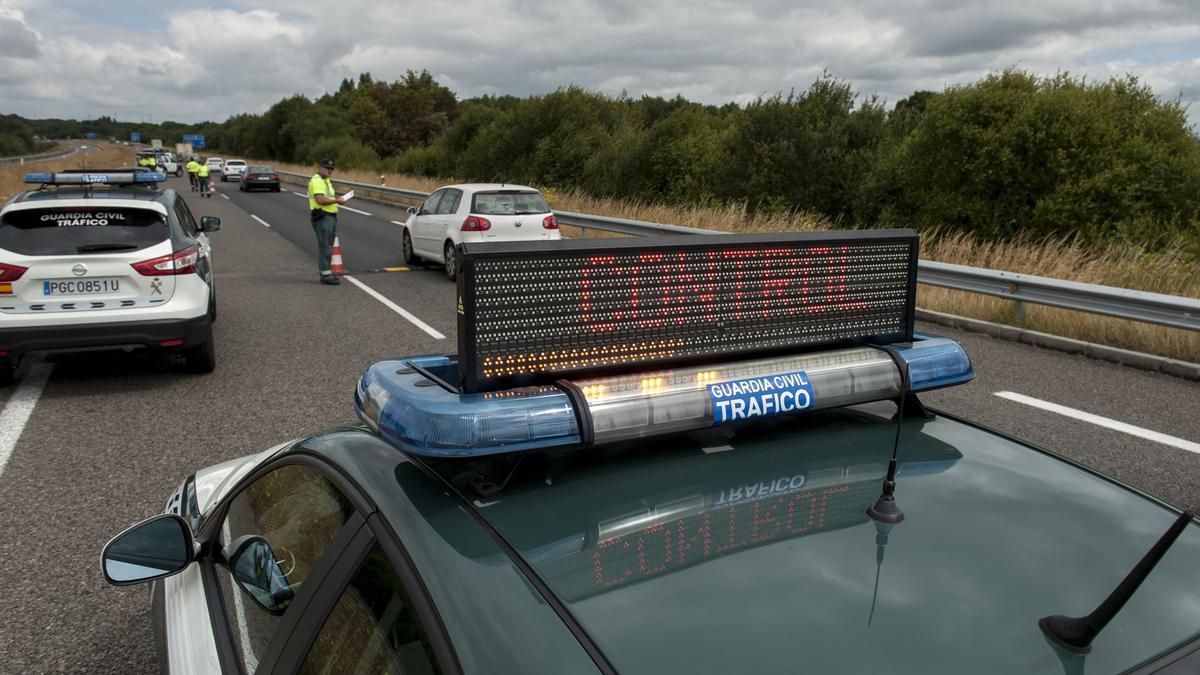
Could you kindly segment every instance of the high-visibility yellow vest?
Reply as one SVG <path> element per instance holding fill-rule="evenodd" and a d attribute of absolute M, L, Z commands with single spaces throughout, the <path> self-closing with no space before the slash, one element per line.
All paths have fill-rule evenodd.
<path fill-rule="evenodd" d="M 336 194 L 332 185 L 331 180 L 324 178 L 317 172 L 310 180 L 308 188 L 308 193 L 310 210 L 319 209 L 335 215 L 338 211 L 338 204 L 319 205 L 313 196 L 320 194 L 334 200 Z"/>
<path fill-rule="evenodd" d="M 200 167 L 199 163 L 194 160 L 190 160 L 186 165 L 188 173 L 197 173 Z"/>
<path fill-rule="evenodd" d="M 205 178 L 209 176 L 209 167 L 205 164 L 198 167 L 197 173 L 198 177 Z"/>

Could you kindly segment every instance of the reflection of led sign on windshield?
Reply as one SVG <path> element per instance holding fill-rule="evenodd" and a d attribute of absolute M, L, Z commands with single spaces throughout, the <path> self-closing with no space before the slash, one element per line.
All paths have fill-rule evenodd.
<path fill-rule="evenodd" d="M 601 247 L 582 242 L 562 242 L 553 248 L 526 244 L 464 245 L 459 292 L 459 345 L 464 388 L 468 391 L 486 390 L 561 374 L 651 364 L 851 342 L 884 342 L 911 339 L 917 248 L 916 235 L 907 230 L 891 231 L 707 237 L 664 237 L 653 242 L 616 240 Z"/>
<path fill-rule="evenodd" d="M 720 557 L 746 548 L 866 522 L 865 510 L 878 494 L 878 479 L 821 487 L 805 488 L 803 478 L 795 476 L 764 483 L 756 498 L 738 491 L 725 491 L 705 510 L 665 520 L 655 518 L 650 525 L 606 537 L 602 531 L 600 541 L 580 552 L 539 563 L 539 572 L 554 583 L 569 600 L 590 595 L 624 584 L 643 580 Z"/>

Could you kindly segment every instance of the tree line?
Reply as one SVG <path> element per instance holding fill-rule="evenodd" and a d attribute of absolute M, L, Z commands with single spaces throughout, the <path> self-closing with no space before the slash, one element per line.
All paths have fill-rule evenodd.
<path fill-rule="evenodd" d="M 1012 68 L 941 92 L 917 91 L 888 110 L 878 97 L 857 95 L 848 83 L 826 74 L 803 90 L 761 98 L 745 105 L 705 105 L 680 98 L 609 96 L 573 86 L 533 97 L 492 96 L 461 100 L 426 72 L 409 72 L 397 82 L 381 82 L 366 74 L 315 100 L 300 95 L 281 100 L 259 115 L 238 115 L 224 122 L 192 126 L 191 132 L 207 133 L 210 148 L 226 153 L 302 164 L 332 156 L 340 166 L 459 180 L 524 183 L 636 200 L 714 204 L 740 203 L 760 212 L 810 211 L 847 226 L 903 226 L 965 230 L 985 239 L 1002 240 L 1017 235 L 1076 237 L 1093 244 L 1126 241 L 1157 248 L 1186 244 L 1200 251 L 1200 142 L 1179 100 L 1162 100 L 1133 75 L 1095 82 L 1062 74 L 1046 78 Z"/>

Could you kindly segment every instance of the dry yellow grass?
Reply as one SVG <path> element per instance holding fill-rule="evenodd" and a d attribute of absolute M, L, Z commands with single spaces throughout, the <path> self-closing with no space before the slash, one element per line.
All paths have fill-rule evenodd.
<path fill-rule="evenodd" d="M 87 155 L 79 154 L 60 160 L 0 168 L 0 204 L 28 188 L 22 181 L 26 173 L 88 168 L 108 168 L 133 165 L 133 148 L 103 142 L 88 142 L 101 148 L 98 153 Z"/>
<path fill-rule="evenodd" d="M 1065 239 L 1034 241 L 1023 237 L 1007 242 L 983 242 L 963 233 L 927 232 L 922 235 L 922 258 L 930 260 L 1200 299 L 1200 261 L 1179 251 L 1151 252 L 1124 245 L 1098 249 Z M 1038 331 L 1200 363 L 1200 333 L 1029 304 L 1022 320 L 1017 320 L 1014 303 L 1001 299 L 921 285 L 918 296 L 919 306 L 936 311 L 1028 328 Z M 593 197 L 577 191 L 564 192 L 542 189 L 553 209 L 734 232 L 833 230 L 836 224 L 804 212 L 767 216 L 750 213 L 743 205 L 728 205 L 720 208 L 639 202 Z M 385 176 L 385 185 L 427 192 L 455 180 L 405 176 Z M 336 178 L 379 185 L 380 176 L 369 171 L 337 171 Z M 275 165 L 282 169 L 305 174 L 314 171 L 313 166 Z M 581 236 L 576 228 L 564 227 L 564 236 Z"/>

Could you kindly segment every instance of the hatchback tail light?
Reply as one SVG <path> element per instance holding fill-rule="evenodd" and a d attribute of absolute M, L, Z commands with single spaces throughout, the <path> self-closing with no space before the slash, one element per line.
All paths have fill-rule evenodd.
<path fill-rule="evenodd" d="M 136 271 L 145 276 L 183 275 L 196 272 L 196 266 L 199 256 L 199 245 L 194 245 L 168 255 L 131 264 Z"/>
<path fill-rule="evenodd" d="M 461 231 L 468 232 L 478 232 L 490 230 L 491 226 L 490 221 L 484 218 L 476 216 L 468 216 L 464 221 L 461 227 Z"/>
<path fill-rule="evenodd" d="M 19 266 L 0 263 L 0 282 L 12 282 L 18 280 L 28 268 Z"/>
<path fill-rule="evenodd" d="M 277 181 L 279 179 L 277 174 L 272 174 L 268 177 L 272 180 L 276 180 Z"/>
<path fill-rule="evenodd" d="M 542 225 L 544 229 L 553 230 L 559 229 L 558 223 L 554 215 L 552 214 L 543 219 Z"/>

